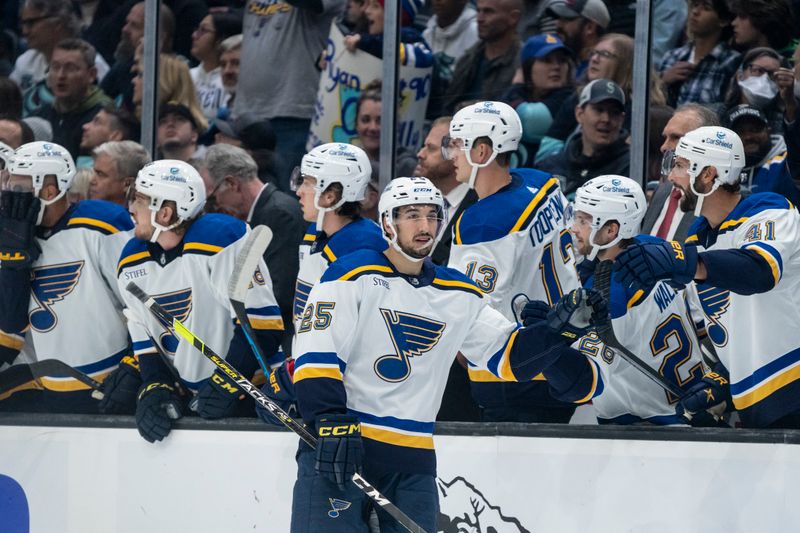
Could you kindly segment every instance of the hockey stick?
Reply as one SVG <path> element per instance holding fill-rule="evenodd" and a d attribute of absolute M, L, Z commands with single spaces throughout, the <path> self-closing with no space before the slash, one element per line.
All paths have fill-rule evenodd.
<path fill-rule="evenodd" d="M 665 390 L 680 399 L 685 393 L 674 384 L 667 381 L 658 372 L 643 361 L 619 342 L 615 335 L 611 318 L 609 318 L 607 325 L 597 329 L 598 336 L 605 345 L 617 352 L 626 361 Z M 594 274 L 593 288 L 599 292 L 610 306 L 611 277 L 613 261 L 607 260 L 601 262 L 596 266 Z"/>
<path fill-rule="evenodd" d="M 0 373 L 0 393 L 5 393 L 32 380 L 47 377 L 68 377 L 77 380 L 93 389 L 92 397 L 99 400 L 103 398 L 102 384 L 89 376 L 62 361 L 55 359 L 47 359 L 27 364 L 15 365 Z"/>
<path fill-rule="evenodd" d="M 237 256 L 233 272 L 228 285 L 228 294 L 231 305 L 254 355 L 266 377 L 269 378 L 270 370 L 266 364 L 266 358 L 256 340 L 255 334 L 249 321 L 244 303 L 248 287 L 253 277 L 259 261 L 272 240 L 273 234 L 268 226 L 260 225 L 254 228 L 248 237 L 242 249 Z"/>
<path fill-rule="evenodd" d="M 208 347 L 190 331 L 176 318 L 172 316 L 132 281 L 125 288 L 144 304 L 154 316 L 161 320 L 171 323 L 174 331 L 190 343 L 216 366 L 252 397 L 259 405 L 266 409 L 297 435 L 312 448 L 316 448 L 317 439 L 302 425 L 285 412 L 246 378 L 221 357 Z M 411 533 L 426 533 L 421 527 L 386 498 L 360 475 L 356 472 L 352 477 L 353 483 L 361 489 L 369 498 L 394 518 Z"/>

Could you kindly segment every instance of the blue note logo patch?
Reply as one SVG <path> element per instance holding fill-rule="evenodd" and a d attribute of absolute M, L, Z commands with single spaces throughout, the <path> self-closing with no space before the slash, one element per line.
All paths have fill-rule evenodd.
<path fill-rule="evenodd" d="M 182 322 L 186 321 L 192 309 L 192 301 L 191 288 L 154 296 L 153 299 L 170 314 Z M 170 355 L 174 355 L 177 349 L 179 341 L 176 336 L 171 333 L 163 333 L 159 338 L 160 343 L 164 350 Z M 161 323 L 166 327 L 170 328 L 171 324 Z"/>
<path fill-rule="evenodd" d="M 389 310 L 381 308 L 380 310 L 396 353 L 382 356 L 375 361 L 374 369 L 378 377 L 388 382 L 400 382 L 407 379 L 411 371 L 411 358 L 419 356 L 431 350 L 439 341 L 445 329 L 445 323 L 408 313 Z"/>
<path fill-rule="evenodd" d="M 728 344 L 728 333 L 726 328 L 722 324 L 720 320 L 727 310 L 730 304 L 730 291 L 704 285 L 697 285 L 699 299 L 704 312 L 709 321 L 707 328 L 708 335 L 711 340 L 716 346 L 723 347 Z"/>
<path fill-rule="evenodd" d="M 335 519 L 339 517 L 341 511 L 345 511 L 351 507 L 351 502 L 335 498 L 328 498 L 331 506 L 331 510 L 327 512 L 328 516 Z"/>
<path fill-rule="evenodd" d="M 84 261 L 73 262 L 37 268 L 32 270 L 31 292 L 38 307 L 29 313 L 30 326 L 35 330 L 42 333 L 50 331 L 58 324 L 58 318 L 52 306 L 73 292 L 79 281 L 82 270 L 84 266 Z"/>

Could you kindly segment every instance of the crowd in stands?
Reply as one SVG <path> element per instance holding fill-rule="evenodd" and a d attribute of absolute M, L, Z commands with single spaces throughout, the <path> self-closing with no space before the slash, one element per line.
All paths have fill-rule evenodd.
<path fill-rule="evenodd" d="M 0 17 L 0 142 L 14 150 L 35 140 L 63 145 L 79 169 L 70 197 L 73 202 L 92 198 L 127 205 L 131 183 L 149 160 L 168 159 L 184 161 L 198 170 L 206 186 L 206 211 L 227 214 L 253 225 L 266 224 L 276 236 L 265 259 L 286 329 L 282 349 L 290 355 L 299 250 L 307 228 L 291 176 L 304 155 L 317 100 L 322 55 L 333 23 L 343 31 L 347 48 L 383 57 L 384 0 L 165 0 L 160 7 L 156 153 L 150 154 L 140 144 L 144 75 L 145 2 L 135 0 L 5 0 Z M 518 113 L 524 134 L 510 166 L 537 169 L 557 176 L 567 200 L 592 177 L 630 174 L 632 103 L 643 96 L 634 93 L 635 0 L 403 0 L 400 40 L 405 64 L 433 68 L 424 132 L 416 152 L 399 148 L 395 160 L 396 176 L 426 176 L 441 190 L 450 222 L 432 256 L 435 263 L 447 265 L 453 221 L 478 198 L 471 188 L 455 179 L 453 164 L 441 155 L 451 116 L 477 101 L 507 102 Z M 672 161 L 679 138 L 701 126 L 726 126 L 741 136 L 747 160 L 741 183 L 743 193 L 776 192 L 800 206 L 800 123 L 796 114 L 800 97 L 800 0 L 654 0 L 649 91 L 648 206 L 641 232 L 682 242 L 694 217 L 677 209 L 682 193 L 667 180 L 663 168 Z M 360 211 L 367 219 L 378 217 L 381 105 L 381 80 L 366 80 L 355 106 L 356 141 L 372 162 L 373 175 Z M 466 369 L 456 362 L 453 367 L 440 416 L 444 420 L 479 420 L 481 411 L 471 398 Z"/>

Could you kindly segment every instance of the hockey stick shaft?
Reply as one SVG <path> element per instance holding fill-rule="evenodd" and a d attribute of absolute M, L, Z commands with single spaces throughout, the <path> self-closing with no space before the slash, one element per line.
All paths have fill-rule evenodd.
<path fill-rule="evenodd" d="M 626 361 L 665 390 L 678 398 L 682 397 L 685 393 L 678 386 L 665 380 L 663 376 L 620 343 L 615 334 L 610 316 L 606 327 L 596 329 L 598 336 L 604 344 L 618 353 Z M 600 292 L 606 302 L 610 304 L 611 280 L 613 261 L 607 260 L 599 263 L 595 269 L 594 276 L 593 288 Z"/>
<path fill-rule="evenodd" d="M 255 333 L 248 319 L 244 301 L 247 289 L 253 277 L 259 261 L 263 256 L 272 239 L 272 232 L 267 226 L 259 225 L 252 230 L 236 259 L 235 266 L 228 285 L 228 294 L 231 305 L 254 355 L 266 377 L 269 377 L 270 370 L 266 363 L 266 358 L 256 339 Z"/>
<path fill-rule="evenodd" d="M 175 332 L 189 342 L 218 368 L 235 382 L 260 405 L 269 411 L 279 420 L 296 434 L 312 448 L 316 448 L 317 439 L 308 430 L 284 411 L 237 370 L 209 348 L 176 318 L 172 316 L 132 281 L 125 288 L 145 305 L 154 316 L 171 324 Z M 384 496 L 361 476 L 357 473 L 352 476 L 352 481 L 374 502 L 382 508 L 411 533 L 427 533 L 422 528 Z"/>
<path fill-rule="evenodd" d="M 95 391 L 91 395 L 97 399 L 102 399 L 102 384 L 79 370 L 57 359 L 48 359 L 23 365 L 15 365 L 0 374 L 0 393 L 7 392 L 32 380 L 47 377 L 69 377 L 81 382 Z"/>

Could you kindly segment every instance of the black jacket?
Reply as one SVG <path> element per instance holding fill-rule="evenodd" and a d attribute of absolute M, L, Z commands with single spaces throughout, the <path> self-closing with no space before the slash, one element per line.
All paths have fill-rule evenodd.
<path fill-rule="evenodd" d="M 249 222 L 251 226 L 265 225 L 273 231 L 273 238 L 263 257 L 269 270 L 275 296 L 280 309 L 286 331 L 284 350 L 289 356 L 287 349 L 291 339 L 293 319 L 292 305 L 299 266 L 299 245 L 303 238 L 306 227 L 298 201 L 287 194 L 279 191 L 274 184 L 268 183 L 259 196 L 252 217 Z"/>
<path fill-rule="evenodd" d="M 73 159 L 77 159 L 80 154 L 80 144 L 83 132 L 82 126 L 91 121 L 100 110 L 112 101 L 97 87 L 93 85 L 84 101 L 77 108 L 66 111 L 60 109 L 57 102 L 45 104 L 33 114 L 49 121 L 53 131 L 53 142 L 62 146 L 72 155 Z"/>
<path fill-rule="evenodd" d="M 549 157 L 537 165 L 537 169 L 560 176 L 563 194 L 571 196 L 578 188 L 592 178 L 603 175 L 612 174 L 628 176 L 630 165 L 630 149 L 626 141 L 627 133 L 623 131 L 620 135 L 619 139 L 603 150 L 590 157 L 583 155 L 582 150 L 582 135 L 574 135 L 568 142 L 561 153 Z"/>

